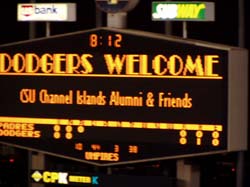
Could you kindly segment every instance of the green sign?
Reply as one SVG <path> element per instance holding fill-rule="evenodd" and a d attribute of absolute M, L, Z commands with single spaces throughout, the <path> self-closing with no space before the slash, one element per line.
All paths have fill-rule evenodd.
<path fill-rule="evenodd" d="M 208 2 L 167 2 L 163 1 L 165 2 L 152 2 L 152 20 L 155 21 L 173 20 L 180 21 L 214 21 L 214 3 Z"/>

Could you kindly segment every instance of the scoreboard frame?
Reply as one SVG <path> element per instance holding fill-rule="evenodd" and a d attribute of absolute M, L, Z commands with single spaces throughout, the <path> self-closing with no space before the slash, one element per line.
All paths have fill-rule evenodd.
<path fill-rule="evenodd" d="M 246 150 L 247 146 L 247 117 L 248 71 L 247 50 L 241 48 L 206 42 L 179 38 L 141 31 L 104 28 L 99 28 L 78 32 L 8 44 L 0 46 L 0 80 L 3 90 L 0 95 L 0 142 L 11 145 L 84 162 L 96 165 L 111 165 L 177 158 Z"/>

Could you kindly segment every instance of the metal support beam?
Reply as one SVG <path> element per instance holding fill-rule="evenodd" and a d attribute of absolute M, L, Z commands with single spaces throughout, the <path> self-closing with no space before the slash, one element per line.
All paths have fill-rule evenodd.
<path fill-rule="evenodd" d="M 119 28 L 126 28 L 127 26 L 127 13 L 125 12 L 121 12 L 117 13 L 108 13 L 107 16 L 107 25 L 108 27 Z"/>
<path fill-rule="evenodd" d="M 183 161 L 185 160 L 178 160 L 177 163 L 177 179 L 181 182 L 178 185 L 178 187 L 200 187 L 200 167 L 197 165 L 192 164 L 187 164 Z"/>

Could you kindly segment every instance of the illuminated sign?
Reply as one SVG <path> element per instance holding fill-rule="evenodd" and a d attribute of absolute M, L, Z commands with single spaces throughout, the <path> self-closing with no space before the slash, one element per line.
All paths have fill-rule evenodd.
<path fill-rule="evenodd" d="M 17 7 L 17 20 L 20 21 L 75 21 L 76 19 L 76 4 L 74 3 L 27 3 L 23 4 L 18 4 Z"/>
<path fill-rule="evenodd" d="M 172 2 L 165 1 L 161 2 L 155 1 L 157 2 L 152 2 L 152 20 L 155 21 L 164 21 L 168 20 L 183 21 L 214 21 L 214 3 L 212 2 L 176 2 L 170 1 Z"/>
<path fill-rule="evenodd" d="M 32 183 L 55 184 L 72 186 L 76 186 L 109 187 L 115 187 L 119 186 L 128 187 L 138 187 L 138 184 L 147 187 L 155 186 L 160 187 L 170 186 L 174 186 L 175 182 L 174 180 L 165 176 L 138 176 L 116 175 L 95 175 L 81 171 L 81 173 L 77 172 L 60 171 L 40 170 L 32 170 L 30 176 Z"/>
<path fill-rule="evenodd" d="M 41 183 L 45 183 L 50 184 L 48 183 L 54 184 L 73 185 L 89 185 L 98 186 L 99 184 L 99 176 L 81 175 L 80 175 L 77 173 L 67 172 L 47 171 L 33 170 L 31 176 L 33 182 Z"/>
<path fill-rule="evenodd" d="M 68 34 L 0 46 L 0 81 L 1 85 L 0 100 L 0 142 L 39 151 L 97 165 L 110 165 L 123 163 L 174 158 L 217 153 L 246 149 L 247 104 L 247 51 L 238 48 L 173 38 L 162 35 L 138 31 L 101 28 Z"/>

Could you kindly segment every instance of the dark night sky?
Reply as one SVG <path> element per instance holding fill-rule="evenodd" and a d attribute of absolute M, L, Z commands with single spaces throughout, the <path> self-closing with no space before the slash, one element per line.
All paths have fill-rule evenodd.
<path fill-rule="evenodd" d="M 211 2 L 215 2 L 215 16 L 216 21 L 212 22 L 188 22 L 188 37 L 190 38 L 237 46 L 238 44 L 238 0 L 210 0 Z M 29 39 L 28 28 L 29 23 L 25 22 L 17 22 L 16 8 L 18 3 L 24 3 L 31 2 L 28 0 L 12 0 L 10 1 L 5 1 L 4 5 L 0 5 L 0 17 L 1 21 L 0 38 L 0 44 L 2 44 Z M 77 22 L 71 22 L 51 23 L 51 33 L 52 35 L 65 33 L 88 29 L 96 27 L 95 0 L 56 0 L 52 1 L 38 0 L 35 2 L 72 2 L 77 3 Z M 134 29 L 160 33 L 164 33 L 164 22 L 158 21 L 151 21 L 151 2 L 154 0 L 140 0 L 140 1 L 136 8 L 128 13 L 127 27 L 130 29 Z M 182 22 L 171 22 L 173 30 L 173 35 L 182 36 Z M 45 23 L 41 22 L 36 23 L 37 33 L 36 37 L 41 37 L 45 36 Z M 249 7 L 249 1 L 245 0 L 245 24 L 249 23 L 249 12 L 247 15 L 247 7 Z M 103 12 L 103 26 L 106 26 L 106 14 Z M 249 36 L 246 36 L 246 45 L 249 49 Z M 249 28 L 246 28 L 245 33 L 249 33 Z"/>

